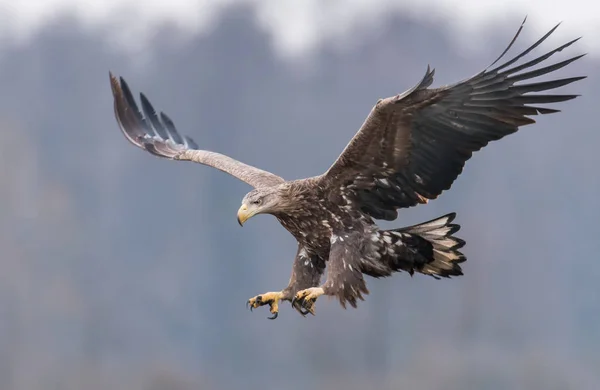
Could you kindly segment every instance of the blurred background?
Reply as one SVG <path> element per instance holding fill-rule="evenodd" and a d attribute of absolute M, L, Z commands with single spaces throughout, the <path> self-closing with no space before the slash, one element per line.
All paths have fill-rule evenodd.
<path fill-rule="evenodd" d="M 590 0 L 562 1 L 549 8 L 545 1 L 503 1 L 441 0 L 411 1 L 144 1 L 0 0 L 0 249 L 0 390 L 324 389 L 600 389 L 600 322 L 599 157 L 600 132 L 596 121 L 600 99 L 600 6 Z M 399 274 L 384 280 L 367 279 L 371 293 L 358 309 L 343 310 L 335 300 L 319 300 L 316 317 L 302 318 L 285 303 L 276 322 L 267 320 L 267 308 L 249 312 L 244 305 L 249 297 L 286 287 L 296 249 L 295 241 L 272 217 L 262 216 L 239 228 L 235 214 L 249 186 L 221 172 L 200 165 L 160 160 L 126 143 L 114 120 L 108 70 L 125 77 L 135 94 L 145 92 L 157 109 L 169 114 L 181 132 L 191 136 L 205 149 L 218 151 L 291 179 L 319 175 L 336 159 L 378 99 L 405 91 L 421 79 L 428 64 L 437 69 L 434 87 L 454 82 L 478 73 L 503 51 L 527 13 L 529 20 L 511 55 L 531 44 L 562 19 L 564 25 L 532 55 L 540 54 L 582 34 L 583 39 L 551 62 L 585 52 L 591 53 L 556 74 L 563 77 L 585 75 L 590 77 L 560 90 L 583 96 L 558 106 L 564 112 L 548 116 L 474 155 L 451 190 L 427 205 L 403 211 L 397 222 L 380 224 L 385 228 L 407 226 L 456 210 L 467 257 L 464 277 L 439 281 L 420 275 Z"/>

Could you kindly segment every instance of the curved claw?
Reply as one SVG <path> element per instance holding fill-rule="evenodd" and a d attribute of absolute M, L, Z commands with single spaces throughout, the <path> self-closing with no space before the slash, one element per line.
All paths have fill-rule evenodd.
<path fill-rule="evenodd" d="M 291 302 L 292 307 L 293 307 L 303 316 L 305 316 L 310 313 L 314 315 L 312 312 L 304 307 L 304 302 L 305 302 L 304 298 L 299 299 L 299 300 L 294 297 Z"/>
<path fill-rule="evenodd" d="M 303 315 L 310 313 L 315 315 L 315 308 L 314 308 L 316 300 L 325 293 L 322 287 L 314 287 L 308 289 L 297 292 L 292 300 L 292 303 L 297 310 Z"/>
<path fill-rule="evenodd" d="M 254 298 L 256 302 L 252 302 L 252 299 L 249 299 L 246 303 L 246 307 L 250 306 L 250 310 L 252 313 L 254 306 L 255 308 L 255 303 L 261 306 L 262 302 L 262 296 L 260 295 Z"/>
<path fill-rule="evenodd" d="M 310 313 L 313 314 L 310 311 L 305 309 L 303 311 L 303 307 L 301 307 L 300 310 L 299 310 L 302 315 L 305 316 Z"/>
<path fill-rule="evenodd" d="M 291 302 L 291 306 L 303 316 L 305 316 L 310 312 L 303 308 L 302 303 L 303 300 L 296 300 L 295 297 L 294 297 Z"/>
<path fill-rule="evenodd" d="M 268 292 L 270 293 L 265 293 L 252 298 L 247 301 L 247 306 L 250 306 L 250 312 L 254 309 L 262 306 L 269 305 L 270 311 L 272 315 L 271 317 L 267 317 L 268 319 L 273 320 L 277 318 L 279 309 L 278 305 L 281 299 L 281 292 Z"/>

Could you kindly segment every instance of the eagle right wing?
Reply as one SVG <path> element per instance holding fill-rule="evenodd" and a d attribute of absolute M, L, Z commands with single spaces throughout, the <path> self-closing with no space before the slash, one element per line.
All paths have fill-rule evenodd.
<path fill-rule="evenodd" d="M 109 73 L 114 102 L 115 117 L 124 136 L 134 145 L 156 156 L 174 160 L 190 161 L 213 167 L 229 174 L 241 180 L 254 187 L 262 187 L 273 186 L 283 183 L 284 179 L 274 174 L 243 163 L 222 154 L 198 149 L 198 145 L 189 137 L 180 135 L 176 129 L 172 120 L 165 114 L 161 112 L 159 117 L 149 101 L 144 94 L 139 94 L 145 118 L 140 111 L 127 84 L 123 78 L 118 79 Z"/>
<path fill-rule="evenodd" d="M 536 122 L 529 116 L 559 112 L 557 109 L 541 107 L 537 104 L 557 103 L 573 99 L 578 95 L 551 94 L 547 92 L 586 77 L 574 77 L 522 84 L 532 78 L 548 74 L 564 67 L 583 56 L 578 55 L 557 63 L 534 69 L 530 69 L 579 40 L 573 40 L 521 65 L 511 66 L 538 46 L 556 29 L 557 25 L 534 44 L 512 59 L 492 69 L 487 69 L 470 78 L 452 85 L 436 89 L 427 88 L 432 84 L 434 71 L 428 69 L 420 83 L 403 94 L 380 100 L 374 107 L 361 128 L 328 171 L 320 177 L 320 185 L 327 189 L 331 202 L 355 208 L 377 219 L 394 220 L 397 216 L 397 209 L 409 207 L 434 199 L 451 186 L 473 154 L 491 142 L 516 132 L 520 127 Z M 522 29 L 523 24 L 503 54 L 490 67 L 503 57 L 515 41 Z M 531 92 L 546 92 L 540 95 Z"/>

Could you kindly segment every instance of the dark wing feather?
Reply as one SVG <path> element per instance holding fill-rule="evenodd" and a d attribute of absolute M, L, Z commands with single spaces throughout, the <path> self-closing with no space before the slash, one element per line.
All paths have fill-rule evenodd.
<path fill-rule="evenodd" d="M 140 99 L 144 116 L 139 110 L 135 100 L 127 83 L 123 78 L 118 79 L 110 74 L 112 92 L 115 100 L 114 104 L 115 116 L 122 132 L 132 144 L 157 156 L 171 159 L 180 152 L 189 149 L 198 149 L 197 145 L 190 137 L 181 137 L 166 114 L 160 113 L 165 125 L 160 121 L 155 110 L 144 94 L 140 94 Z"/>
<path fill-rule="evenodd" d="M 434 71 L 428 68 L 424 77 L 416 86 L 401 95 L 380 100 L 374 107 L 361 128 L 329 170 L 320 177 L 320 184 L 329 190 L 330 200 L 336 203 L 351 204 L 377 219 L 394 220 L 397 216 L 397 209 L 413 206 L 435 198 L 450 187 L 474 152 L 482 148 L 490 142 L 516 132 L 520 126 L 535 123 L 529 116 L 560 111 L 536 105 L 570 100 L 579 95 L 543 94 L 528 94 L 532 92 L 546 92 L 586 77 L 575 77 L 517 85 L 515 83 L 550 73 L 564 67 L 583 56 L 579 55 L 554 64 L 531 70 L 530 68 L 571 45 L 579 39 L 573 40 L 545 54 L 519 66 L 509 67 L 544 41 L 556 29 L 558 25 L 531 46 L 511 60 L 493 69 L 489 69 L 508 51 L 521 31 L 522 26 L 502 55 L 487 69 L 470 78 L 455 84 L 437 89 L 428 89 L 433 80 Z"/>
<path fill-rule="evenodd" d="M 118 79 L 109 73 L 114 102 L 115 117 L 123 134 L 134 145 L 156 156 L 169 159 L 195 162 L 216 168 L 229 174 L 255 187 L 272 186 L 283 183 L 284 179 L 271 173 L 243 163 L 224 155 L 208 151 L 200 150 L 197 144 L 189 137 L 180 135 L 171 119 L 165 114 L 161 112 L 159 116 L 145 95 L 140 93 L 140 98 L 143 116 L 126 82 L 123 78 Z"/>

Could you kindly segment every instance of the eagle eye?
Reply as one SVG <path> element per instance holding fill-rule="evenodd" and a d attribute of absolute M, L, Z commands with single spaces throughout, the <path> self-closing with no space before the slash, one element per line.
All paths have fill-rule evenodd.
<path fill-rule="evenodd" d="M 257 200 L 253 200 L 251 203 L 255 205 L 260 205 L 261 203 L 261 199 L 255 199 Z"/>

